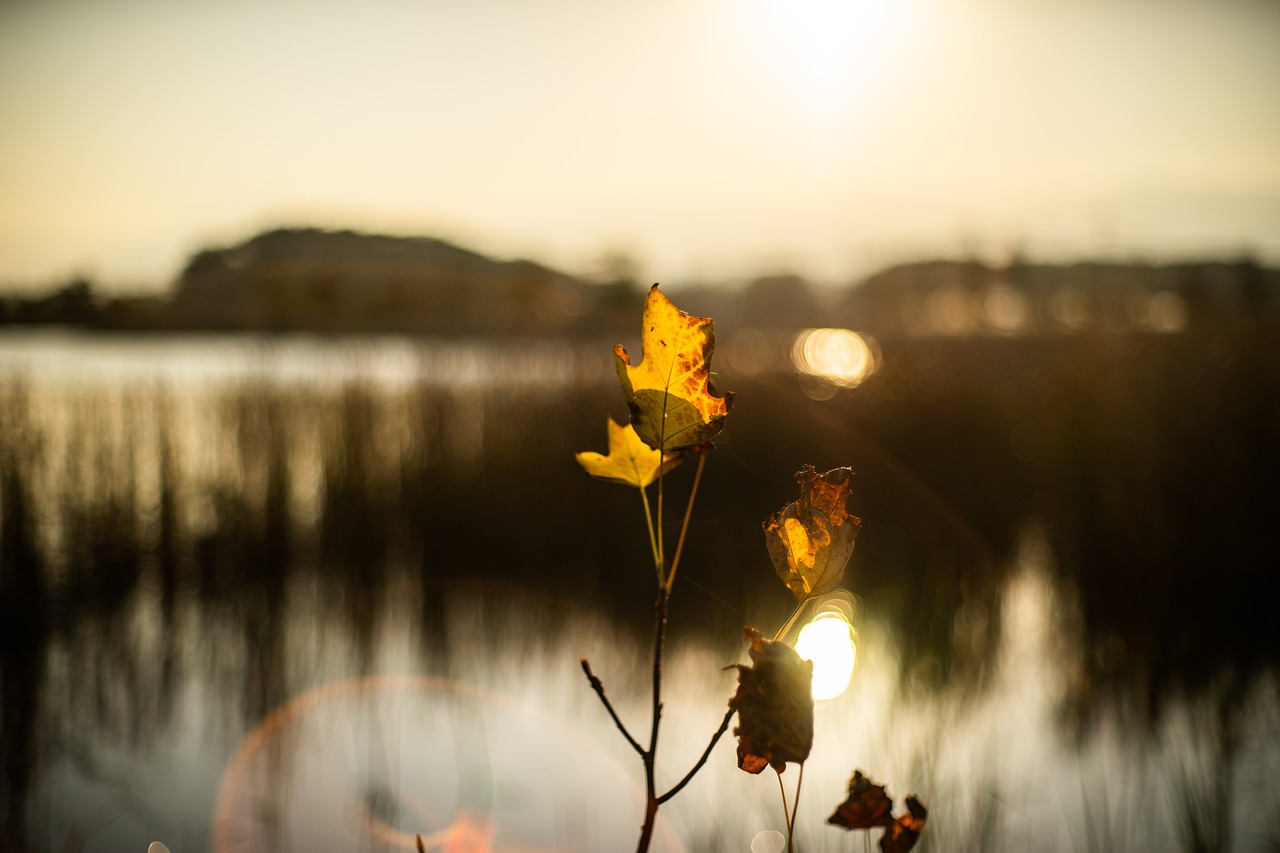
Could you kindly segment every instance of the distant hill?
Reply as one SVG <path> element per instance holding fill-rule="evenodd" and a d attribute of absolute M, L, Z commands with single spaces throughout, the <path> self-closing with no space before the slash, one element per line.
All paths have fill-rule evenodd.
<path fill-rule="evenodd" d="M 527 260 L 500 261 L 438 239 L 310 229 L 277 229 L 230 247 L 202 250 L 191 259 L 167 295 L 103 298 L 84 280 L 74 280 L 44 297 L 0 299 L 0 325 L 59 324 L 113 330 L 233 331 L 547 337 L 586 336 L 623 338 L 634 334 L 646 287 L 630 281 L 602 283 L 585 280 Z M 814 326 L 843 326 L 880 336 L 937 336 L 1172 332 L 1219 325 L 1246 317 L 1280 324 L 1280 272 L 1249 261 L 1209 261 L 1158 266 L 1137 263 L 1013 264 L 996 268 L 974 261 L 933 260 L 901 264 L 837 290 L 819 288 L 795 275 L 766 275 L 736 286 L 663 286 L 683 310 L 714 318 L 722 335 L 739 329 L 790 330 Z"/>
<path fill-rule="evenodd" d="M 548 335 L 595 331 L 634 316 L 641 294 L 629 286 L 591 283 L 527 260 L 497 261 L 437 239 L 398 237 L 302 229 L 270 231 L 232 248 L 202 251 L 192 259 L 175 284 L 169 309 L 170 321 L 178 328 L 335 332 L 361 331 L 432 334 Z"/>

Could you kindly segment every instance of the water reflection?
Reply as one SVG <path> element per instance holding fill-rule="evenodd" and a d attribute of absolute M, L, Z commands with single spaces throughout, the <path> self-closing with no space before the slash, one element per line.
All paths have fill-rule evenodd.
<path fill-rule="evenodd" d="M 267 839 L 265 849 L 393 849 L 412 835 L 470 831 L 506 846 L 626 850 L 639 823 L 638 767 L 583 681 L 577 659 L 587 655 L 625 717 L 644 721 L 650 571 L 633 497 L 581 478 L 571 452 L 596 445 L 600 411 L 617 398 L 607 349 L 351 342 L 355 354 L 322 371 L 327 345 L 279 351 L 253 340 L 236 356 L 230 376 L 190 378 L 177 340 L 116 359 L 157 362 L 155 372 L 76 373 L 72 361 L 98 364 L 98 344 L 43 362 L 29 340 L 0 383 L 0 586 L 4 772 L 0 849 L 141 850 L 155 839 L 184 852 Z M 884 366 L 851 393 L 813 404 L 788 369 L 727 382 L 745 402 L 709 469 L 675 601 L 662 774 L 675 779 L 697 758 L 724 711 L 743 624 L 775 629 L 790 611 L 759 540 L 759 523 L 789 494 L 797 461 L 857 468 L 853 511 L 868 521 L 846 583 L 863 597 L 857 668 L 847 691 L 822 707 L 800 816 L 803 849 L 847 849 L 848 839 L 823 823 L 855 765 L 928 802 L 934 849 L 1182 848 L 1250 849 L 1271 831 L 1277 736 L 1275 638 L 1259 602 L 1234 595 L 1268 563 L 1273 501 L 1275 351 L 1247 335 L 1233 341 L 1106 340 L 885 343 Z M 726 739 L 706 772 L 664 809 L 666 850 L 742 850 L 779 827 L 776 785 L 738 772 Z M 1193 506 L 1200 525 L 1178 525 Z"/>
<path fill-rule="evenodd" d="M 529 702 L 463 682 L 409 675 L 381 675 L 336 682 L 304 693 L 277 710 L 247 736 L 223 774 L 213 820 L 213 850 L 354 850 L 378 840 L 393 848 L 412 850 L 418 833 L 429 850 L 620 850 L 632 843 L 630 804 L 641 794 L 625 769 L 572 727 Z"/>
<path fill-rule="evenodd" d="M 522 341 L 518 347 L 505 347 L 482 340 L 448 340 L 387 337 L 335 337 L 231 335 L 157 335 L 149 337 L 127 337 L 38 329 L 7 329 L 0 336 L 0 379 L 38 375 L 41 388 L 60 389 L 89 386 L 113 387 L 126 382 L 189 388 L 227 387 L 263 380 L 295 386 L 333 386 L 355 380 L 366 386 L 401 388 L 426 382 L 440 387 L 515 386 L 565 387 L 608 366 L 609 349 L 549 340 Z"/>
<path fill-rule="evenodd" d="M 613 625 L 532 590 L 463 586 L 438 592 L 446 613 L 443 642 L 426 639 L 419 609 L 424 590 L 401 578 L 374 605 L 378 626 L 369 638 L 352 629 L 341 603 L 310 584 L 294 582 L 280 612 L 279 652 L 272 660 L 287 698 L 261 716 L 230 714 L 254 687 L 240 675 L 258 655 L 236 618 L 202 612 L 169 640 L 181 656 L 170 680 L 171 713 L 158 716 L 148 691 L 121 693 L 125 715 L 112 723 L 88 713 L 46 748 L 31 786 L 39 849 L 137 850 L 159 837 L 173 849 L 266 850 L 411 849 L 414 832 L 438 842 L 454 833 L 478 832 L 498 850 L 629 850 L 642 803 L 634 760 L 583 682 L 575 658 L 589 652 L 626 719 L 645 719 L 645 667 Z M 1079 636 L 1063 618 L 1073 610 L 1035 557 L 1033 543 L 1007 589 L 996 666 L 985 689 L 928 690 L 898 677 L 903 662 L 890 625 L 873 618 L 863 625 L 863 653 L 848 692 L 820 707 L 800 818 L 804 850 L 847 850 L 848 837 L 823 823 L 853 766 L 871 766 L 901 794 L 913 789 L 931 805 L 930 839 L 937 849 L 1073 849 L 1091 835 L 1127 849 L 1182 849 L 1197 833 L 1216 832 L 1224 850 L 1266 836 L 1280 703 L 1275 680 L 1263 681 L 1225 718 L 1220 691 L 1180 701 L 1149 741 L 1112 718 L 1078 744 L 1062 741 L 1058 705 L 1080 653 Z M 776 785 L 737 771 L 732 742 L 725 740 L 697 781 L 665 808 L 657 850 L 744 850 L 779 823 Z M 734 686 L 722 667 L 741 651 L 684 642 L 671 662 L 665 763 L 671 779 L 696 758 Z M 55 665 L 45 694 L 46 712 L 73 716 L 84 695 L 80 676 Z M 161 679 L 162 659 L 125 657 L 120 649 L 93 662 L 109 678 L 137 667 L 144 681 Z M 62 662 L 90 654 L 83 645 L 50 653 Z"/>

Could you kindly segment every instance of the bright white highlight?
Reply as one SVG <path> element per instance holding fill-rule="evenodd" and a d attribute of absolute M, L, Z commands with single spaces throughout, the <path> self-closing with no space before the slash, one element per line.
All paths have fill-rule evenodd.
<path fill-rule="evenodd" d="M 820 615 L 801 629 L 795 644 L 795 648 L 800 657 L 813 662 L 812 694 L 816 702 L 834 698 L 846 690 L 851 679 L 856 657 L 856 647 L 850 625 L 841 614 L 828 612 Z"/>
<path fill-rule="evenodd" d="M 883 67 L 887 58 L 901 51 L 909 25 L 911 3 L 904 0 L 753 0 L 743 4 L 766 67 L 783 84 L 790 98 L 825 112 L 845 110 L 862 89 L 886 74 Z"/>
<path fill-rule="evenodd" d="M 848 329 L 836 328 L 803 329 L 795 338 L 792 347 L 792 361 L 798 371 L 822 378 L 832 385 L 843 388 L 855 387 L 871 375 L 876 369 L 876 358 L 870 343 L 860 335 Z"/>

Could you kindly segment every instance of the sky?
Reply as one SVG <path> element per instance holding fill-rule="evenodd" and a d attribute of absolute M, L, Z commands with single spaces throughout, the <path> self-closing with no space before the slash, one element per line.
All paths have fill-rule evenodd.
<path fill-rule="evenodd" d="M 313 226 L 441 237 L 495 257 L 526 257 L 581 274 L 600 273 L 610 257 L 630 257 L 643 280 L 713 282 L 786 271 L 837 285 L 894 262 L 921 257 L 1168 260 L 1247 255 L 1280 265 L 1280 4 L 1271 0 L 162 0 L 0 0 L 0 290 L 31 289 L 84 275 L 108 291 L 167 288 L 195 250 L 237 243 L 271 227 Z"/>

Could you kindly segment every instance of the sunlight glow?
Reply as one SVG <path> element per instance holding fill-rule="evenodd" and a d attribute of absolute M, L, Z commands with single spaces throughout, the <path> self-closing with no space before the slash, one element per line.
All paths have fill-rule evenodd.
<path fill-rule="evenodd" d="M 875 372 L 877 359 L 871 342 L 849 329 L 829 328 L 805 329 L 795 336 L 792 347 L 792 360 L 797 370 L 807 375 L 819 377 L 838 387 L 845 388 L 854 388 Z"/>
<path fill-rule="evenodd" d="M 856 659 L 856 648 L 850 623 L 840 613 L 824 612 L 802 628 L 796 641 L 795 648 L 800 657 L 813 662 L 812 694 L 816 701 L 832 699 L 844 692 L 850 683 Z"/>
<path fill-rule="evenodd" d="M 900 43 L 908 4 L 891 0 L 755 0 L 746 7 L 764 56 L 769 59 L 772 72 L 796 100 L 826 109 L 835 108 L 877 76 L 876 71 L 885 56 L 894 52 Z"/>

